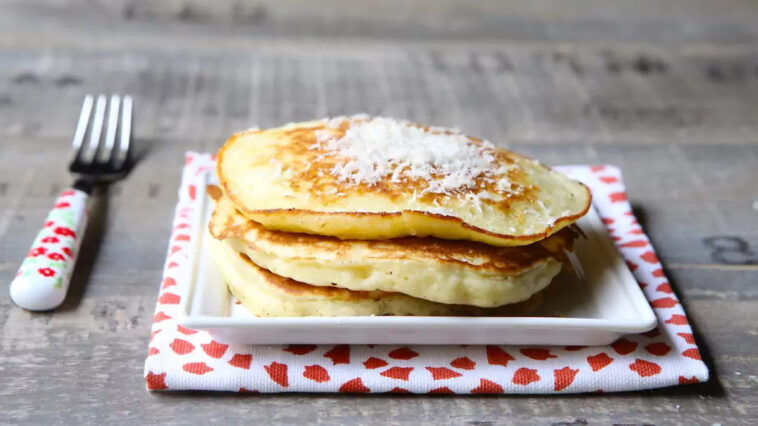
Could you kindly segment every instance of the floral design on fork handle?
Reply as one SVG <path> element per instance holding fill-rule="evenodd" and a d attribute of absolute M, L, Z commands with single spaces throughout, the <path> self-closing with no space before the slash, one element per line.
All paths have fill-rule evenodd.
<path fill-rule="evenodd" d="M 11 286 L 11 297 L 15 303 L 24 308 L 32 310 L 48 310 L 57 307 L 65 298 L 76 257 L 88 217 L 88 193 L 77 189 L 70 189 L 61 193 L 47 217 L 43 227 L 38 233 L 30 250 L 21 265 Z"/>

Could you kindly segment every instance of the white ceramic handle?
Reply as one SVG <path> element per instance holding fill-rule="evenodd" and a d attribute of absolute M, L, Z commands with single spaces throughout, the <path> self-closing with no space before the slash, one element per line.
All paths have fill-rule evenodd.
<path fill-rule="evenodd" d="M 44 224 L 10 286 L 10 294 L 13 301 L 19 306 L 26 309 L 36 311 L 50 310 L 59 306 L 65 298 L 80 242 L 86 225 L 88 212 L 87 208 L 88 194 L 79 190 L 71 189 L 63 192 L 56 201 Z"/>

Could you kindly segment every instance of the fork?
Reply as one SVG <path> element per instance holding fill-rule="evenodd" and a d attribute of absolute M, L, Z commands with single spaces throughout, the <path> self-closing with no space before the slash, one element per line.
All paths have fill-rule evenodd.
<path fill-rule="evenodd" d="M 50 310 L 59 306 L 65 298 L 75 263 L 78 249 L 84 233 L 89 215 L 88 206 L 91 192 L 95 185 L 109 183 L 124 177 L 130 166 L 129 159 L 132 117 L 132 97 L 113 95 L 109 98 L 101 94 L 96 98 L 92 95 L 85 96 L 73 140 L 73 155 L 68 169 L 76 178 L 72 187 L 62 192 L 47 217 L 43 227 L 37 235 L 31 248 L 10 285 L 10 297 L 20 307 L 34 311 Z M 105 133 L 103 138 L 104 123 Z"/>

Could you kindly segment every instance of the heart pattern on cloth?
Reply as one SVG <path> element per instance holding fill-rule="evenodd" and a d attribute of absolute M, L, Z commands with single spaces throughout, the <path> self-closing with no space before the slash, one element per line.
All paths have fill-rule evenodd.
<path fill-rule="evenodd" d="M 414 346 L 410 345 L 238 345 L 216 340 L 207 332 L 185 328 L 177 324 L 180 303 L 191 274 L 190 252 L 201 201 L 197 189 L 204 184 L 205 174 L 214 170 L 215 158 L 211 155 L 191 152 L 186 155 L 185 164 L 163 277 L 158 286 L 159 290 L 144 371 L 145 382 L 148 390 L 210 390 L 252 393 L 303 392 L 474 394 L 613 392 L 653 388 L 706 381 L 709 372 L 702 360 L 685 313 L 664 273 L 657 254 L 632 214 L 621 172 L 613 166 L 564 166 L 555 169 L 585 183 L 592 190 L 595 205 L 617 247 L 638 281 L 658 318 L 658 327 L 646 333 L 626 336 L 607 346 L 524 347 L 489 345 Z"/>

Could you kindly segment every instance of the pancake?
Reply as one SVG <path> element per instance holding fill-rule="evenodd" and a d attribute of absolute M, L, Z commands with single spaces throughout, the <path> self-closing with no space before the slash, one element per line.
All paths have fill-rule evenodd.
<path fill-rule="evenodd" d="M 378 117 L 355 116 L 292 124 L 272 129 L 247 131 L 233 135 L 218 152 L 217 173 L 222 187 L 243 215 L 269 229 L 332 236 L 344 239 L 384 239 L 413 236 L 477 241 L 497 246 L 527 245 L 545 238 L 574 222 L 588 211 L 591 199 L 590 192 L 585 186 L 526 157 L 498 148 L 486 141 L 466 136 L 455 130 L 427 127 L 407 122 Z"/>
<path fill-rule="evenodd" d="M 397 293 L 352 291 L 340 288 L 312 286 L 279 276 L 258 266 L 243 254 L 237 252 L 226 242 L 208 238 L 211 253 L 229 287 L 231 293 L 253 314 L 260 317 L 340 316 L 397 315 L 432 316 L 450 316 L 525 315 L 537 308 L 542 303 L 542 297 L 539 293 L 525 302 L 496 309 L 483 309 L 463 306 L 440 304 Z"/>
<path fill-rule="evenodd" d="M 545 288 L 560 271 L 567 251 L 571 250 L 576 234 L 573 229 L 567 228 L 538 243 L 520 247 L 498 247 L 467 241 L 452 241 L 429 237 L 425 238 L 409 237 L 378 241 L 356 240 L 341 240 L 337 238 L 269 230 L 240 214 L 231 201 L 216 187 L 209 187 L 208 192 L 217 201 L 209 226 L 210 233 L 217 239 L 224 240 L 232 249 L 245 255 L 253 262 L 277 275 L 315 286 L 344 288 L 355 291 L 376 291 L 397 292 L 439 303 L 494 307 L 521 302 Z"/>

